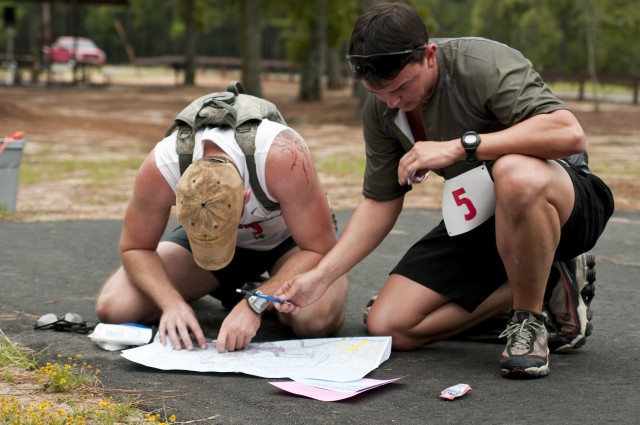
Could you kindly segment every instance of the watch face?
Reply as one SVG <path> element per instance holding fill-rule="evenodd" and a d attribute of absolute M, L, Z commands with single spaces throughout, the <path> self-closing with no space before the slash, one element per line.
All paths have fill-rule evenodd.
<path fill-rule="evenodd" d="M 474 134 L 465 134 L 463 138 L 463 141 L 465 145 L 473 146 L 473 145 L 477 143 L 477 136 Z"/>
<path fill-rule="evenodd" d="M 247 300 L 250 306 L 255 312 L 259 314 L 261 313 L 268 307 L 269 301 L 265 299 L 253 296 L 252 296 L 247 299 Z"/>

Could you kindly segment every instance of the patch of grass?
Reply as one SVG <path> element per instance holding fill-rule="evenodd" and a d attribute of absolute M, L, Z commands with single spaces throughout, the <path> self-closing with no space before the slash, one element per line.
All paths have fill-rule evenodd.
<path fill-rule="evenodd" d="M 608 160 L 601 160 L 596 163 L 590 165 L 590 167 L 594 173 L 599 174 L 609 174 L 613 175 L 618 174 L 622 174 L 630 176 L 640 176 L 640 164 L 633 162 L 616 162 Z"/>
<path fill-rule="evenodd" d="M 629 93 L 632 89 L 630 85 L 616 84 L 604 84 L 600 83 L 598 87 L 599 92 L 603 94 L 610 94 Z M 577 93 L 579 88 L 579 82 L 551 82 L 547 84 L 554 91 L 565 91 Z M 592 82 L 586 82 L 584 87 L 585 93 L 592 93 L 595 87 Z"/>
<path fill-rule="evenodd" d="M 14 213 L 5 206 L 4 204 L 0 203 L 0 220 L 6 218 L 14 216 L 15 213 Z"/>
<path fill-rule="evenodd" d="M 350 157 L 342 155 L 335 155 L 330 158 L 316 162 L 316 167 L 319 172 L 335 175 L 341 177 L 353 175 L 363 176 L 366 162 L 365 158 L 361 156 L 355 157 Z"/>
<path fill-rule="evenodd" d="M 6 371 L 9 368 L 18 368 L 24 370 L 35 370 L 38 363 L 38 360 L 34 354 L 29 349 L 17 345 L 11 342 L 0 329 L 0 370 Z"/>
<path fill-rule="evenodd" d="M 44 390 L 48 392 L 68 392 L 78 388 L 91 386 L 99 382 L 96 375 L 100 373 L 100 370 L 93 371 L 93 367 L 83 361 L 80 365 L 77 361 L 81 361 L 82 357 L 79 353 L 75 358 L 71 357 L 67 357 L 66 364 L 61 365 L 58 363 L 48 363 L 44 366 L 40 367 L 38 371 L 38 383 L 43 386 Z M 60 354 L 58 358 L 63 358 Z"/>
<path fill-rule="evenodd" d="M 79 159 L 65 159 L 55 160 L 47 159 L 46 155 L 41 157 L 35 158 L 29 161 L 25 161 L 20 168 L 20 180 L 21 184 L 36 184 L 48 180 L 64 180 L 72 178 L 78 178 L 83 179 L 82 185 L 94 187 L 108 186 L 112 180 L 127 171 L 134 171 L 138 169 L 141 163 L 141 157 L 130 157 L 123 159 L 97 159 L 93 160 Z"/>
<path fill-rule="evenodd" d="M 35 381 L 42 392 L 42 397 L 31 394 L 27 401 L 15 396 L 0 395 L 0 424 L 41 425 L 80 425 L 91 424 L 102 425 L 125 424 L 146 424 L 167 425 L 176 423 L 176 415 L 169 415 L 163 407 L 162 413 L 144 413 L 138 409 L 134 400 L 127 398 L 117 402 L 111 397 L 107 397 L 99 386 L 100 382 L 97 376 L 100 372 L 83 360 L 80 354 L 68 357 L 58 356 L 62 363 L 49 363 L 38 368 L 38 358 L 30 349 L 12 343 L 0 329 L 0 368 L 2 381 L 12 385 L 18 384 L 12 371 L 22 372 L 21 380 Z M 57 395 L 52 399 L 44 396 L 52 393 Z M 30 374 L 24 375 L 24 370 Z M 16 391 L 22 395 L 23 391 Z"/>

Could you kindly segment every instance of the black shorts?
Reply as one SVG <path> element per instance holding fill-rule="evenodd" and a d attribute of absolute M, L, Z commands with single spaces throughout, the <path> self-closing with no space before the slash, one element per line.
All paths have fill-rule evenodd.
<path fill-rule="evenodd" d="M 221 300 L 224 307 L 230 308 L 242 299 L 242 295 L 237 293 L 236 289 L 242 287 L 243 283 L 259 280 L 265 272 L 270 274 L 275 263 L 285 254 L 293 249 L 297 246 L 292 237 L 289 237 L 279 245 L 270 250 L 262 251 L 251 250 L 237 247 L 233 258 L 230 264 L 220 270 L 210 271 L 220 283 L 220 287 L 215 291 L 211 295 Z M 182 226 L 178 226 L 169 233 L 163 240 L 175 243 L 183 247 L 191 252 L 189 241 Z"/>
<path fill-rule="evenodd" d="M 495 232 L 495 221 L 493 217 L 480 226 L 469 232 L 453 237 L 449 236 L 443 221 L 419 241 L 411 247 L 391 273 L 402 275 L 452 299 L 470 312 L 476 308 L 498 288 L 507 281 L 506 271 L 497 250 Z M 561 230 L 561 238 L 554 257 L 554 261 L 566 261 L 592 249 L 603 231 L 614 210 L 614 201 L 610 189 L 595 175 L 585 173 L 563 161 L 557 161 L 566 169 L 572 180 L 575 194 L 574 206 L 570 217 Z"/>

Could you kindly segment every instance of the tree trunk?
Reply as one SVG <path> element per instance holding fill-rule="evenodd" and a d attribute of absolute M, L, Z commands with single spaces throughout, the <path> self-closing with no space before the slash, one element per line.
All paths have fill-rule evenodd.
<path fill-rule="evenodd" d="M 241 35 L 240 39 L 241 57 L 241 81 L 246 89 L 247 93 L 258 97 L 262 97 L 261 82 L 261 76 L 262 40 L 259 21 L 260 5 L 260 0 L 241 0 L 240 5 L 240 23 Z"/>
<path fill-rule="evenodd" d="M 585 0 L 583 9 L 585 16 L 585 26 L 587 53 L 588 69 L 593 88 L 594 104 L 594 111 L 599 112 L 599 84 L 596 69 L 596 53 L 597 39 L 600 21 L 598 7 L 594 0 Z"/>
<path fill-rule="evenodd" d="M 328 47 L 326 56 L 327 60 L 326 62 L 327 74 L 327 85 L 328 89 L 336 90 L 341 88 L 343 84 L 343 80 L 342 65 L 340 59 L 340 51 L 336 48 L 332 48 Z"/>
<path fill-rule="evenodd" d="M 322 99 L 322 78 L 324 74 L 325 64 L 326 28 L 326 0 L 315 0 L 313 4 L 316 12 L 310 18 L 310 31 L 308 55 L 303 65 L 302 70 L 299 99 L 303 101 L 316 101 Z"/>
<path fill-rule="evenodd" d="M 364 88 L 360 80 L 354 78 L 353 95 L 359 99 L 359 103 L 356 112 L 356 116 L 361 117 L 362 112 L 367 99 L 369 94 Z M 377 2 L 376 0 L 361 0 L 362 6 L 363 11 Z"/>
<path fill-rule="evenodd" d="M 186 31 L 185 34 L 185 73 L 184 86 L 195 86 L 197 43 L 196 13 L 195 0 L 184 0 L 184 18 Z"/>

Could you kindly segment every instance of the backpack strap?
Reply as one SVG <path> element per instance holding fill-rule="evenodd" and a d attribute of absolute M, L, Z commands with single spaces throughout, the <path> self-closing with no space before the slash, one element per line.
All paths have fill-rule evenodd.
<path fill-rule="evenodd" d="M 250 185 L 254 194 L 262 206 L 269 211 L 276 211 L 280 209 L 279 204 L 268 198 L 259 181 L 257 174 L 255 159 L 255 140 L 257 133 L 257 128 L 260 122 L 253 120 L 244 123 L 236 128 L 235 133 L 236 141 L 244 154 L 250 181 Z"/>
<path fill-rule="evenodd" d="M 195 145 L 195 135 L 196 129 L 208 124 L 223 125 L 233 126 L 236 120 L 237 112 L 232 106 L 235 101 L 235 96 L 229 92 L 223 92 L 219 93 L 215 93 L 204 96 L 194 101 L 181 112 L 176 118 L 173 124 L 166 133 L 165 137 L 169 136 L 177 127 L 176 151 L 179 157 L 180 173 L 182 175 L 191 163 Z M 243 89 L 240 84 L 238 88 Z"/>
<path fill-rule="evenodd" d="M 240 94 L 246 94 L 246 91 L 244 87 L 241 82 L 237 81 L 233 81 L 229 82 L 227 86 L 227 91 L 235 94 L 236 96 Z"/>
<path fill-rule="evenodd" d="M 180 175 L 182 175 L 191 164 L 195 145 L 195 135 L 198 128 L 208 125 L 229 126 L 235 129 L 235 138 L 245 157 L 250 185 L 255 196 L 262 206 L 269 211 L 276 211 L 280 209 L 279 204 L 269 199 L 258 180 L 255 159 L 255 140 L 257 133 L 257 129 L 262 119 L 267 119 L 287 125 L 274 105 L 267 101 L 250 96 L 246 96 L 240 101 L 242 112 L 236 110 L 236 102 L 240 95 L 246 95 L 246 91 L 239 81 L 231 81 L 227 86 L 227 91 L 209 94 L 195 100 L 180 113 L 166 133 L 165 138 L 177 129 L 176 140 L 176 151 L 179 161 Z"/>
<path fill-rule="evenodd" d="M 178 125 L 177 142 L 176 149 L 179 161 L 180 175 L 182 176 L 188 167 L 191 165 L 192 161 L 193 152 L 195 148 L 195 136 L 193 128 L 187 125 Z"/>

